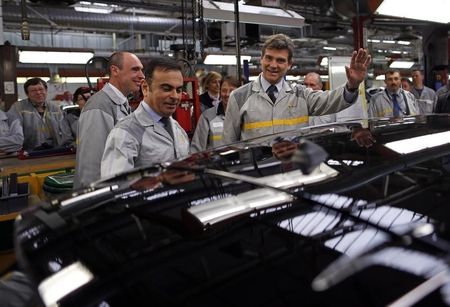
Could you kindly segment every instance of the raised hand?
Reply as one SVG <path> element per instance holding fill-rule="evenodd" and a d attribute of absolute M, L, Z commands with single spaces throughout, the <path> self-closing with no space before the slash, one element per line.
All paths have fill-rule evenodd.
<path fill-rule="evenodd" d="M 371 57 L 366 50 L 361 48 L 357 51 L 353 51 L 350 66 L 345 66 L 347 79 L 347 87 L 351 89 L 356 89 L 359 85 L 365 78 L 367 74 L 367 68 L 371 61 Z"/>

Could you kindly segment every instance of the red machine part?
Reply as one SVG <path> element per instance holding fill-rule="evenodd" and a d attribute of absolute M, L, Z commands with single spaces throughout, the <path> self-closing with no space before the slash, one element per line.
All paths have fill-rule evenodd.
<path fill-rule="evenodd" d="M 200 102 L 198 92 L 198 80 L 195 78 L 184 78 L 184 82 L 183 91 L 180 104 L 175 112 L 173 116 L 178 122 L 186 132 L 190 138 L 192 137 L 199 118 L 201 113 L 200 106 Z"/>

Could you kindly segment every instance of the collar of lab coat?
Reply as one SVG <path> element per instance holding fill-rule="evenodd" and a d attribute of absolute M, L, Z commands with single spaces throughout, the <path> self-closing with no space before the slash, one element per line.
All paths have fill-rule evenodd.
<path fill-rule="evenodd" d="M 262 73 L 258 77 L 258 79 L 253 82 L 252 87 L 252 91 L 254 92 L 258 92 L 262 91 L 264 94 L 265 92 L 261 84 Z M 283 92 L 288 93 L 293 91 L 292 87 L 290 85 L 287 81 L 283 80 L 282 85 L 282 89 L 283 90 L 279 91 L 279 95 Z"/>
<path fill-rule="evenodd" d="M 114 86 L 109 83 L 107 83 L 102 89 L 113 102 L 118 105 L 123 105 L 127 103 L 128 103 L 127 99 L 118 89 L 114 89 L 113 87 Z"/>

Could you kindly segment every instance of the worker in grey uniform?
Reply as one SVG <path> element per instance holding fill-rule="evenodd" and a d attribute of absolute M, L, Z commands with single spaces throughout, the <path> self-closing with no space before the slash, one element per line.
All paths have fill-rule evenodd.
<path fill-rule="evenodd" d="M 19 124 L 22 128 L 24 138 L 23 149 L 27 151 L 60 147 L 70 144 L 73 140 L 69 127 L 64 119 L 64 115 L 59 106 L 55 103 L 47 100 L 47 83 L 43 80 L 39 78 L 32 78 L 25 81 L 24 88 L 27 98 L 14 103 L 8 111 L 8 122 L 11 127 Z"/>
<path fill-rule="evenodd" d="M 323 83 L 321 78 L 319 74 L 315 72 L 310 72 L 305 75 L 303 84 L 308 88 L 310 88 L 313 90 L 323 90 Z M 331 123 L 336 121 L 336 113 L 332 113 L 334 114 L 329 114 L 318 116 L 310 116 L 309 119 L 309 125 L 311 126 Z"/>
<path fill-rule="evenodd" d="M 292 64 L 294 45 L 290 38 L 282 34 L 277 34 L 269 37 L 264 44 L 262 50 L 261 62 L 262 72 L 257 79 L 233 91 L 229 100 L 224 123 L 224 144 L 297 128 L 308 126 L 309 115 L 319 115 L 335 113 L 349 106 L 356 101 L 358 94 L 358 85 L 364 80 L 371 57 L 362 49 L 353 52 L 351 60 L 350 67 L 346 67 L 347 84 L 332 91 L 317 91 L 301 86 L 294 88 L 284 80 L 284 76 Z"/>
<path fill-rule="evenodd" d="M 137 93 L 140 89 L 141 82 L 144 78 L 143 69 L 143 65 L 136 55 L 128 52 L 116 52 L 111 55 L 108 66 L 110 78 L 108 83 L 99 91 L 90 98 L 81 113 L 78 123 L 78 141 L 76 157 L 76 170 L 74 180 L 74 189 L 90 186 L 91 183 L 100 179 L 101 160 L 105 147 L 106 140 L 110 132 L 117 123 L 131 113 L 127 97 L 130 93 Z"/>
<path fill-rule="evenodd" d="M 228 104 L 228 100 L 231 92 L 240 86 L 239 81 L 232 76 L 225 76 L 222 80 L 220 88 L 220 102 L 218 105 L 204 111 L 199 118 L 191 144 L 191 152 L 197 152 L 223 145 L 222 139 L 223 129 L 223 123 L 225 116 L 225 112 Z"/>
<path fill-rule="evenodd" d="M 377 93 L 371 97 L 368 109 L 369 118 L 374 117 L 402 117 L 406 115 L 417 115 L 419 111 L 418 112 L 417 102 L 413 94 L 401 88 L 401 81 L 400 72 L 397 70 L 388 70 L 385 74 L 385 79 L 386 89 Z"/>
<path fill-rule="evenodd" d="M 412 72 L 413 85 L 410 92 L 414 95 L 417 100 L 418 105 L 420 114 L 430 114 L 434 113 L 437 101 L 437 96 L 434 90 L 424 85 L 423 81 L 424 77 L 423 71 L 417 69 Z"/>
<path fill-rule="evenodd" d="M 96 92 L 94 88 L 86 87 L 78 87 L 74 93 L 73 98 L 73 105 L 77 105 L 79 109 L 79 111 L 83 111 L 82 110 L 90 97 L 91 97 L 91 93 L 92 93 Z M 65 119 L 68 124 L 70 127 L 73 136 L 76 138 L 78 128 L 79 112 L 71 112 L 65 114 Z"/>
<path fill-rule="evenodd" d="M 24 139 L 22 128 L 19 121 L 13 122 L 11 126 L 8 123 L 8 119 L 7 115 L 4 111 L 0 110 L 0 153 L 8 153 L 15 152 L 19 151 L 22 147 Z"/>
<path fill-rule="evenodd" d="M 183 76 L 180 67 L 176 61 L 171 58 L 156 57 L 149 62 L 145 69 L 146 77 L 141 86 L 144 98 L 134 112 L 116 125 L 109 134 L 101 162 L 101 178 L 108 177 L 135 167 L 148 166 L 153 164 L 181 158 L 189 155 L 189 139 L 182 127 L 171 117 L 180 103 L 183 86 Z"/>

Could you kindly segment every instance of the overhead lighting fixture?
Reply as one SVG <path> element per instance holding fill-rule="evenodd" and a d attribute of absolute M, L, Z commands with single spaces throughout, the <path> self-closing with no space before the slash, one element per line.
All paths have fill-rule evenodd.
<path fill-rule="evenodd" d="M 328 65 L 328 57 L 325 56 L 324 58 L 323 56 L 320 62 L 320 66 L 322 66 L 327 67 Z"/>
<path fill-rule="evenodd" d="M 86 64 L 88 60 L 94 56 L 94 52 L 90 51 L 54 51 L 32 50 L 19 50 L 19 62 L 22 63 L 52 64 Z"/>
<path fill-rule="evenodd" d="M 246 23 L 270 25 L 289 27 L 300 27 L 304 26 L 305 18 L 294 11 L 276 8 L 239 4 L 239 21 L 242 23 Z M 234 3 L 228 3 L 216 1 L 203 1 L 203 18 L 207 20 L 222 21 L 235 22 L 235 14 Z"/>
<path fill-rule="evenodd" d="M 395 60 L 389 66 L 390 68 L 399 69 L 407 69 L 411 68 L 414 64 L 414 62 L 413 61 L 409 61 Z"/>
<path fill-rule="evenodd" d="M 79 2 L 73 6 L 75 10 L 75 11 L 82 12 L 94 13 L 103 14 L 110 14 L 116 9 L 120 7 L 116 6 L 118 5 L 95 2 L 81 1 Z"/>
<path fill-rule="evenodd" d="M 450 23 L 450 16 L 448 13 L 450 10 L 450 1 L 442 0 L 429 0 L 425 1 L 421 0 L 384 0 L 375 11 L 376 14 L 405 18 L 429 21 L 440 23 Z"/>
<path fill-rule="evenodd" d="M 389 44 L 395 44 L 395 41 L 391 40 L 383 40 L 382 43 Z"/>
<path fill-rule="evenodd" d="M 71 84 L 87 84 L 87 78 L 85 77 L 60 77 L 62 83 Z M 23 84 L 30 78 L 24 77 L 17 77 L 16 80 L 17 80 L 17 84 Z M 98 77 L 89 77 L 90 82 L 94 85 L 97 81 Z M 50 81 L 50 78 L 41 76 L 40 78 L 45 81 L 48 82 Z"/>
<path fill-rule="evenodd" d="M 380 43 L 381 41 L 378 39 L 367 39 L 368 42 L 376 43 Z"/>
<path fill-rule="evenodd" d="M 402 40 L 396 42 L 401 45 L 409 45 L 412 43 L 408 41 L 400 41 Z"/>
<path fill-rule="evenodd" d="M 338 49 L 335 47 L 324 46 L 323 49 L 326 50 L 333 50 L 333 51 Z"/>
<path fill-rule="evenodd" d="M 214 54 L 208 54 L 205 59 L 204 62 L 205 65 L 237 65 L 237 56 L 235 55 Z M 251 57 L 252 56 L 246 56 L 244 55 L 240 57 L 241 59 L 241 64 L 243 64 L 244 60 L 250 61 Z"/>

